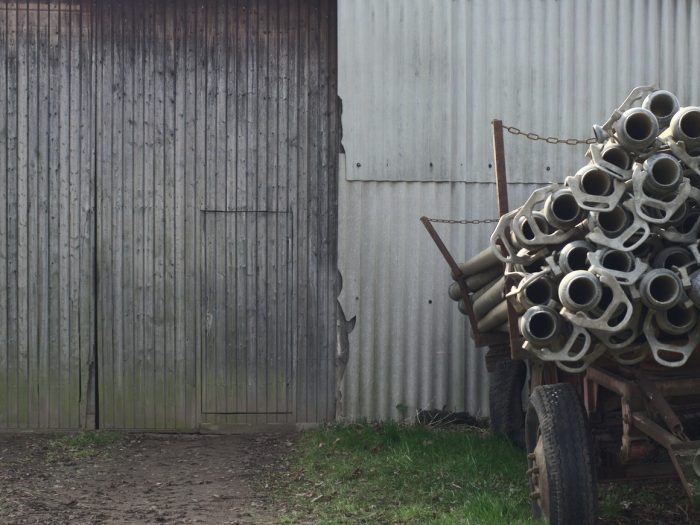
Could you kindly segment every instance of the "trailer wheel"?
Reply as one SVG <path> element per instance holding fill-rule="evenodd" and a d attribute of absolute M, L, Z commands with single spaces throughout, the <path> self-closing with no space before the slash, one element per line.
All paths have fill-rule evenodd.
<path fill-rule="evenodd" d="M 524 435 L 525 415 L 522 405 L 522 392 L 526 375 L 526 367 L 524 362 L 511 359 L 509 350 L 506 355 L 496 353 L 500 350 L 495 348 L 487 353 L 487 365 L 489 384 L 489 407 L 490 427 L 493 432 L 504 435 L 520 447 L 524 447 Z"/>
<path fill-rule="evenodd" d="M 573 522 L 574 517 L 577 524 L 587 525 L 597 523 L 597 481 L 588 423 L 582 404 L 571 384 L 561 384 L 539 386 L 532 391 L 527 412 L 525 428 L 528 457 L 528 471 L 532 501 L 533 517 L 538 518 L 545 517 L 550 525 L 560 525 Z"/>

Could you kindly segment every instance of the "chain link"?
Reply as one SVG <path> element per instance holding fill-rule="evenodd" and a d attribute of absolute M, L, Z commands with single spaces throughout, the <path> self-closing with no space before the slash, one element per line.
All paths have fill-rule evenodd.
<path fill-rule="evenodd" d="M 551 136 L 543 137 L 533 132 L 525 132 L 514 126 L 503 125 L 504 129 L 511 134 L 524 136 L 526 138 L 533 141 L 543 141 L 549 144 L 557 145 L 558 144 L 563 144 L 573 146 L 583 144 L 593 144 L 597 142 L 595 138 L 579 139 L 568 138 L 564 139 Z"/>
<path fill-rule="evenodd" d="M 597 142 L 595 138 L 581 139 L 576 139 L 570 138 L 564 139 L 551 136 L 543 137 L 533 132 L 525 132 L 514 126 L 503 125 L 503 128 L 511 134 L 524 136 L 526 138 L 533 141 L 543 141 L 552 145 L 563 144 L 573 146 L 583 144 L 593 144 Z M 467 224 L 472 225 L 496 223 L 499 222 L 499 219 L 466 219 L 462 220 L 452 219 L 440 219 L 428 218 L 427 220 L 432 223 L 457 224 Z"/>
<path fill-rule="evenodd" d="M 463 220 L 451 219 L 438 219 L 428 218 L 427 220 L 432 223 L 457 224 L 468 224 L 473 225 L 484 224 L 495 223 L 499 222 L 499 219 L 467 219 Z"/>

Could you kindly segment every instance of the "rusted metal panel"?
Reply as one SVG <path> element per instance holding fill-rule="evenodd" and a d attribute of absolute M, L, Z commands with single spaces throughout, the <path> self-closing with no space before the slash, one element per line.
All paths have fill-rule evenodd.
<path fill-rule="evenodd" d="M 94 307 L 93 270 L 94 266 L 93 243 L 92 129 L 91 2 L 0 2 L 0 186 L 0 337 L 0 427 L 6 429 L 73 429 L 87 426 L 87 392 L 94 340 L 91 313 Z"/>
<path fill-rule="evenodd" d="M 325 421 L 333 418 L 337 220 L 338 109 L 336 98 L 335 3 L 327 0 L 154 2 L 116 1 L 98 2 L 95 15 L 99 299 L 98 334 L 100 424 L 106 428 L 191 429 L 201 424 L 214 425 Z M 282 212 L 273 220 L 261 212 Z"/>

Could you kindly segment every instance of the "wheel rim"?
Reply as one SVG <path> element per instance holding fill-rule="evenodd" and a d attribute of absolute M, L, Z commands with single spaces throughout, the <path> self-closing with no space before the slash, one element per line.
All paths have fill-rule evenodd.
<path fill-rule="evenodd" d="M 529 468 L 528 472 L 530 477 L 531 496 L 541 510 L 543 515 L 547 518 L 549 517 L 549 496 L 547 466 L 545 456 L 543 439 L 539 428 L 538 427 L 536 445 L 532 453 L 528 454 L 529 464 Z"/>

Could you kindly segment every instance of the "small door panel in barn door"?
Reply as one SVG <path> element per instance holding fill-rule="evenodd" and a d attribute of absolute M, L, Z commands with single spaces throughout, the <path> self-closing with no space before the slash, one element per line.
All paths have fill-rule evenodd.
<path fill-rule="evenodd" d="M 204 211 L 202 243 L 202 365 L 203 369 L 202 418 L 204 424 L 254 424 L 286 422 L 291 419 L 293 400 L 293 353 L 290 307 L 292 270 L 291 243 L 292 215 L 286 212 L 244 211 Z"/>

